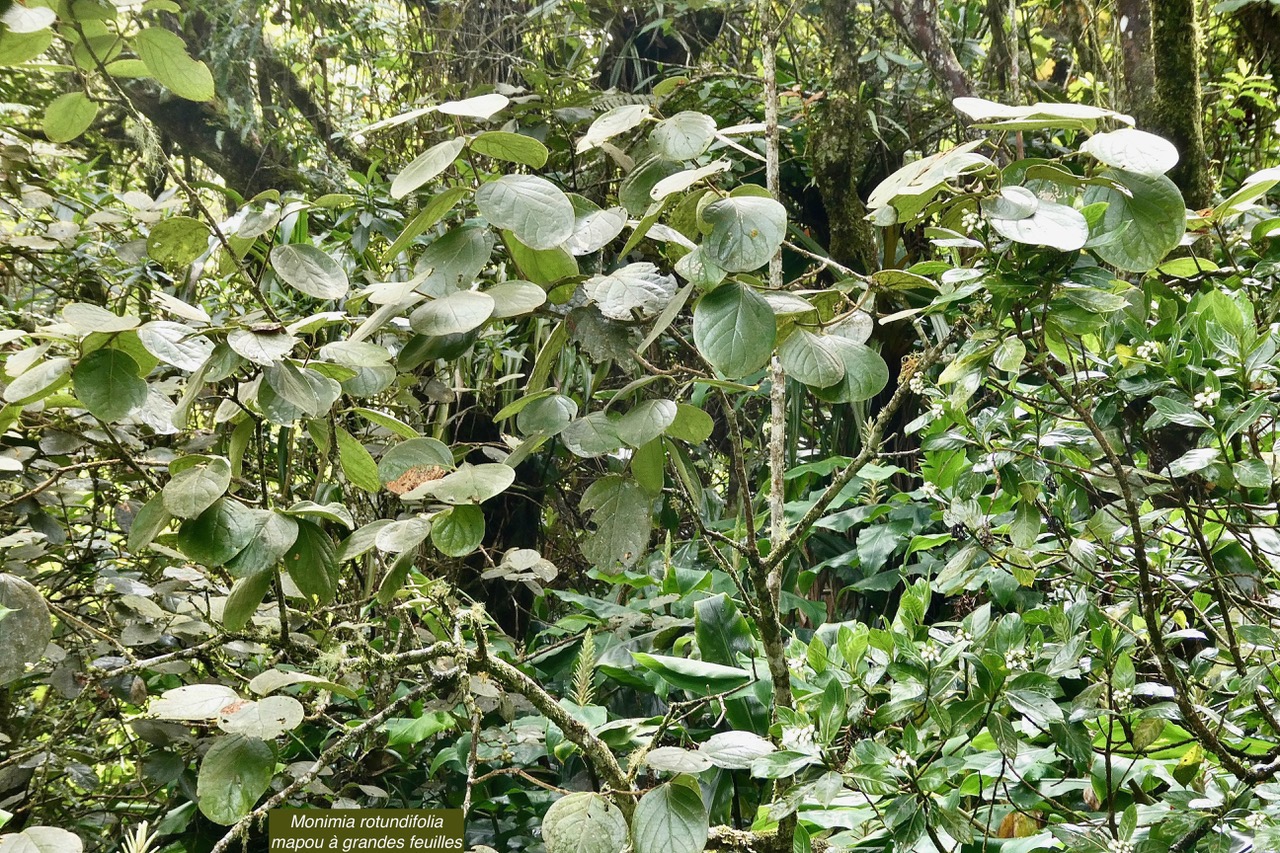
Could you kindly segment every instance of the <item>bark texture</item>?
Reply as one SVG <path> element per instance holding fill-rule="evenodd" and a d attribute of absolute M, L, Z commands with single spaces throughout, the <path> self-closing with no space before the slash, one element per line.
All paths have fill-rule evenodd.
<path fill-rule="evenodd" d="M 971 96 L 974 87 L 944 33 L 939 13 L 937 0 L 881 0 L 884 7 L 901 30 L 912 49 L 925 63 L 948 99 Z"/>

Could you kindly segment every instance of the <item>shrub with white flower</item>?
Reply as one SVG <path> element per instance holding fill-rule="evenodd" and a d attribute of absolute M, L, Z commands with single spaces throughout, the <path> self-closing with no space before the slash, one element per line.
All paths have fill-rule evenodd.
<path fill-rule="evenodd" d="M 911 392 L 917 395 L 922 395 L 926 392 L 927 388 L 926 380 L 923 372 L 918 371 L 913 373 L 909 381 L 908 385 Z"/>
<path fill-rule="evenodd" d="M 1268 821 L 1268 815 L 1260 811 L 1256 811 L 1249 814 L 1244 820 L 1245 825 L 1249 828 L 1255 831 L 1262 828 Z"/>
<path fill-rule="evenodd" d="M 938 663 L 941 659 L 942 655 L 942 650 L 935 644 L 931 642 L 923 647 L 919 653 L 922 660 L 926 665 L 930 665 Z"/>
<path fill-rule="evenodd" d="M 969 210 L 961 215 L 960 223 L 966 234 L 972 233 L 983 221 L 982 215 L 976 210 Z"/>
<path fill-rule="evenodd" d="M 1114 691 L 1112 696 L 1114 709 L 1122 711 L 1127 710 L 1132 707 L 1133 693 L 1132 689 L 1128 688 L 1121 688 Z"/>
<path fill-rule="evenodd" d="M 1136 349 L 1136 356 L 1140 359 L 1150 361 L 1155 360 L 1160 355 L 1160 343 L 1153 341 L 1147 341 L 1138 345 Z"/>
<path fill-rule="evenodd" d="M 1221 396 L 1221 392 L 1206 386 L 1203 391 L 1196 394 L 1193 399 L 1193 408 L 1200 410 L 1214 407 L 1219 401 Z"/>
<path fill-rule="evenodd" d="M 1010 670 L 1027 670 L 1029 662 L 1029 656 L 1026 650 L 1021 648 L 1012 648 L 1006 654 L 1006 664 Z"/>
<path fill-rule="evenodd" d="M 804 726 L 784 727 L 781 738 L 781 745 L 784 750 L 800 751 L 802 752 L 811 750 L 814 746 L 815 728 L 811 725 Z"/>
<path fill-rule="evenodd" d="M 1132 841 L 1121 839 L 1112 839 L 1109 843 L 1107 848 L 1110 853 L 1135 853 L 1136 848 Z"/>
<path fill-rule="evenodd" d="M 890 765 L 896 769 L 904 772 L 909 768 L 913 768 L 917 766 L 917 762 L 909 753 L 904 750 L 899 750 L 890 760 Z"/>

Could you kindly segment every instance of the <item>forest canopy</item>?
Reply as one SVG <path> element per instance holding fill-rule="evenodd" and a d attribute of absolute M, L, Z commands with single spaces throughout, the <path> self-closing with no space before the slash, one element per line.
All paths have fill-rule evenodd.
<path fill-rule="evenodd" d="M 266 813 L 274 809 L 461 809 L 474 853 L 819 853 L 823 851 L 1223 853 L 1280 849 L 1280 299 L 1279 8 L 1268 0 L 870 0 L 376 0 L 367 4 L 186 0 L 0 0 L 0 853 L 224 853 L 268 850 Z"/>

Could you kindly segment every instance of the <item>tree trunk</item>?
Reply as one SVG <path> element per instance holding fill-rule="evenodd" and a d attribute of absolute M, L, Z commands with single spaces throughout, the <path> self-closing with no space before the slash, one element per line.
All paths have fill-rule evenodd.
<path fill-rule="evenodd" d="M 807 154 L 826 215 L 829 232 L 828 252 L 834 261 L 861 271 L 872 272 L 879 266 L 874 230 L 866 218 L 867 210 L 859 194 L 859 187 L 873 144 L 867 132 L 871 125 L 866 118 L 866 109 L 861 99 L 862 82 L 858 43 L 862 34 L 855 17 L 842 0 L 823 0 L 821 7 L 826 46 L 832 59 L 831 85 L 818 124 L 808 136 Z"/>
<path fill-rule="evenodd" d="M 1195 209 L 1206 207 L 1211 203 L 1214 188 L 1203 132 L 1203 102 L 1200 75 L 1202 61 L 1199 29 L 1194 0 L 1119 0 L 1126 85 L 1126 105 L 1142 127 L 1170 140 L 1179 151 L 1180 159 L 1170 176 L 1182 191 L 1186 204 Z"/>
<path fill-rule="evenodd" d="M 1170 175 L 1180 188 L 1189 207 L 1198 209 L 1210 206 L 1214 189 L 1203 133 L 1203 102 L 1200 75 L 1202 64 L 1200 34 L 1194 0 L 1154 0 L 1152 28 L 1156 78 L 1156 128 L 1177 146 L 1181 159 Z"/>
<path fill-rule="evenodd" d="M 949 100 L 972 95 L 972 84 L 954 52 L 942 29 L 937 0 L 880 0 L 902 31 L 912 49 L 925 63 Z M 847 3 L 844 14 L 849 15 Z"/>

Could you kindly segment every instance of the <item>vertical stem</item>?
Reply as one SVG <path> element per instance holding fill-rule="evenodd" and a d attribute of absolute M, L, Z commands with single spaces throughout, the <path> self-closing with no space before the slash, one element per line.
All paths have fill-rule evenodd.
<path fill-rule="evenodd" d="M 776 548 L 785 536 L 784 502 L 785 497 L 786 401 L 786 376 L 775 354 L 771 360 L 771 403 L 769 444 L 770 454 L 770 490 L 769 495 L 771 548 Z M 761 0 L 759 6 L 763 38 L 762 59 L 765 88 L 766 183 L 769 194 L 777 200 L 780 196 L 780 176 L 779 105 L 776 62 L 776 49 L 778 38 L 768 0 Z M 783 285 L 781 249 L 769 261 L 769 288 L 778 291 Z M 780 594 L 780 579 L 782 568 L 779 564 L 769 575 L 769 593 L 777 603 Z"/>

